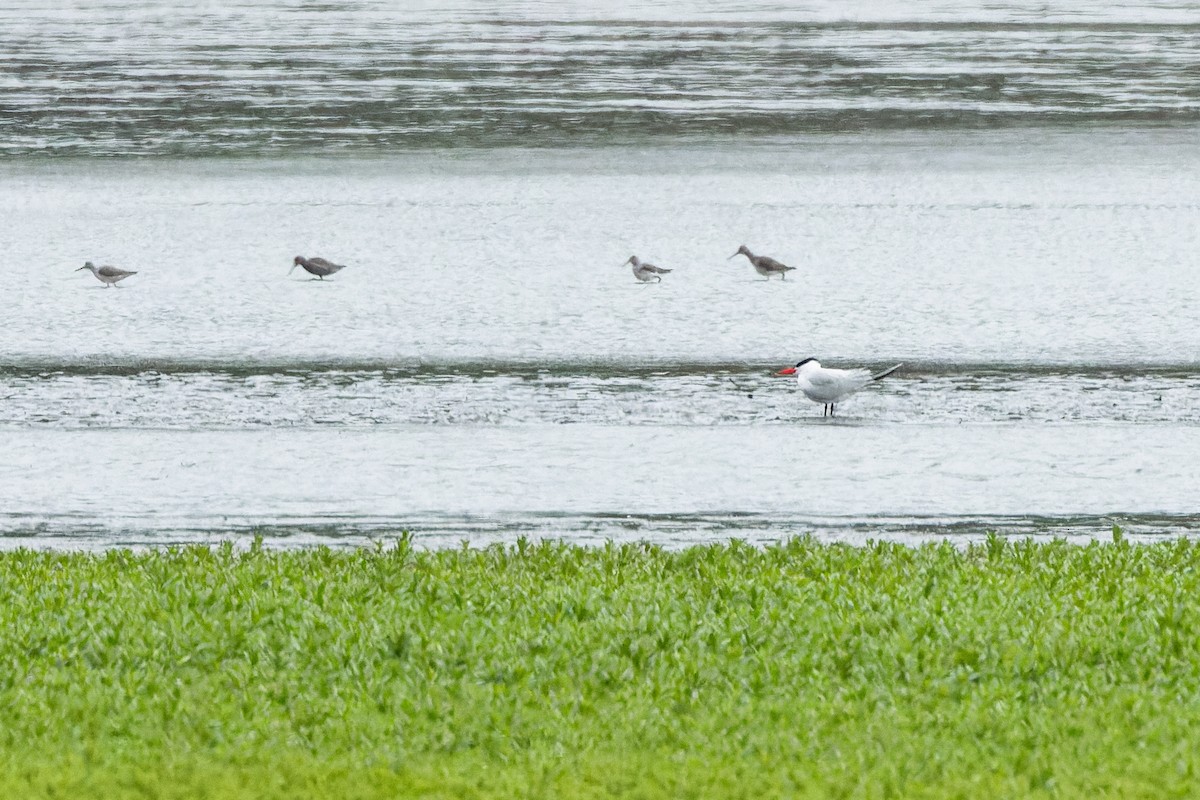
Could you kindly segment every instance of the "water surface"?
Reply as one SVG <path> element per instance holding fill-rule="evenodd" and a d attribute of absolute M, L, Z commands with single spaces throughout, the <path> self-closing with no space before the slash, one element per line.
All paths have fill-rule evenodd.
<path fill-rule="evenodd" d="M 790 3 L 614 2 L 391 3 L 384 0 L 346 0 L 316 4 L 276 0 L 188 5 L 110 0 L 70 6 L 29 0 L 0 10 L 0 152 L 83 155 L 203 155 L 474 146 L 606 145 L 680 138 L 741 140 L 808 131 L 1074 126 L 1093 124 L 1184 124 L 1200 122 L 1200 6 L 1192 0 L 1129 3 L 1061 2 L 892 3 L 875 1 Z"/>

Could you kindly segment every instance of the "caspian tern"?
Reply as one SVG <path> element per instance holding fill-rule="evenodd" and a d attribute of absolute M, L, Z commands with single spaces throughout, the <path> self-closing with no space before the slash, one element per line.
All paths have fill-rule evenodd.
<path fill-rule="evenodd" d="M 783 281 L 786 277 L 786 272 L 796 269 L 767 256 L 754 255 L 745 245 L 741 245 L 736 253 L 729 257 L 730 260 L 738 255 L 745 255 L 750 261 L 757 272 L 768 280 L 773 275 L 779 275 Z"/>
<path fill-rule="evenodd" d="M 331 275 L 345 268 L 344 265 L 335 264 L 323 258 L 306 258 L 302 256 L 296 256 L 293 261 L 293 265 L 288 274 L 290 275 L 296 266 L 301 266 L 304 270 L 322 280 L 326 276 Z"/>
<path fill-rule="evenodd" d="M 901 367 L 901 363 L 875 375 L 865 369 L 841 369 L 823 368 L 815 358 L 806 358 L 795 365 L 781 370 L 775 374 L 782 375 L 795 375 L 800 390 L 810 401 L 823 403 L 825 407 L 823 415 L 833 416 L 837 403 L 874 382 L 892 374 Z"/>
<path fill-rule="evenodd" d="M 111 266 L 102 266 L 98 268 L 89 260 L 83 266 L 74 271 L 90 270 L 96 278 L 105 284 L 105 288 L 111 285 L 115 285 L 121 280 L 137 273 L 136 271 L 127 271 Z"/>
<path fill-rule="evenodd" d="M 631 256 L 625 264 L 632 264 L 632 269 L 634 277 L 639 281 L 643 283 L 653 281 L 661 282 L 661 275 L 672 272 L 672 270 L 658 267 L 654 265 L 642 261 L 636 256 Z"/>

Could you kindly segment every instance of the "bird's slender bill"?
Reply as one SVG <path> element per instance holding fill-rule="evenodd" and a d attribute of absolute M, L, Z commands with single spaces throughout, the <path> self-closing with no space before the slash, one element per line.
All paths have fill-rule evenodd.
<path fill-rule="evenodd" d="M 790 375 L 795 374 L 797 368 L 793 367 L 787 367 L 777 372 L 776 375 Z"/>

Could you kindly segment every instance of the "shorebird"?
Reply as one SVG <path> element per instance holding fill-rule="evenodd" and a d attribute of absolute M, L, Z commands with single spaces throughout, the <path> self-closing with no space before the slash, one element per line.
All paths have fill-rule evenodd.
<path fill-rule="evenodd" d="M 730 260 L 738 255 L 745 255 L 751 262 L 757 272 L 768 280 L 773 275 L 778 275 L 784 280 L 787 272 L 795 269 L 767 256 L 755 256 L 745 245 L 741 245 L 736 253 L 729 257 Z"/>
<path fill-rule="evenodd" d="M 137 273 L 136 271 L 127 271 L 111 266 L 102 266 L 98 268 L 89 260 L 84 265 L 75 271 L 90 270 L 96 278 L 105 284 L 105 288 L 111 285 L 115 285 L 121 280 Z"/>
<path fill-rule="evenodd" d="M 640 261 L 637 256 L 632 256 L 624 264 L 632 264 L 632 271 L 635 278 L 639 281 L 644 283 L 652 281 L 662 282 L 661 275 L 672 272 L 672 269 L 664 269 L 648 263 Z"/>
<path fill-rule="evenodd" d="M 892 374 L 901 367 L 901 363 L 875 375 L 864 369 L 839 369 L 823 368 L 815 358 L 807 358 L 800 361 L 794 366 L 783 369 L 775 374 L 782 375 L 796 375 L 797 383 L 802 393 L 811 401 L 824 403 L 824 415 L 834 416 L 835 404 L 874 382 Z"/>
<path fill-rule="evenodd" d="M 296 266 L 300 266 L 309 273 L 317 277 L 313 278 L 323 280 L 325 276 L 331 275 L 345 268 L 344 265 L 335 264 L 323 258 L 306 258 L 302 256 L 296 256 L 293 261 L 293 265 L 288 274 L 290 275 Z"/>

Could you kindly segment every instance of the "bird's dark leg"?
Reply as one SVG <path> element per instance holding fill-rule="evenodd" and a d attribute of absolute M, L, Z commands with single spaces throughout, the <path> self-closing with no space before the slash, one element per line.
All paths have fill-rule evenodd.
<path fill-rule="evenodd" d="M 835 416 L 835 404 L 830 403 L 830 415 L 831 417 Z"/>

